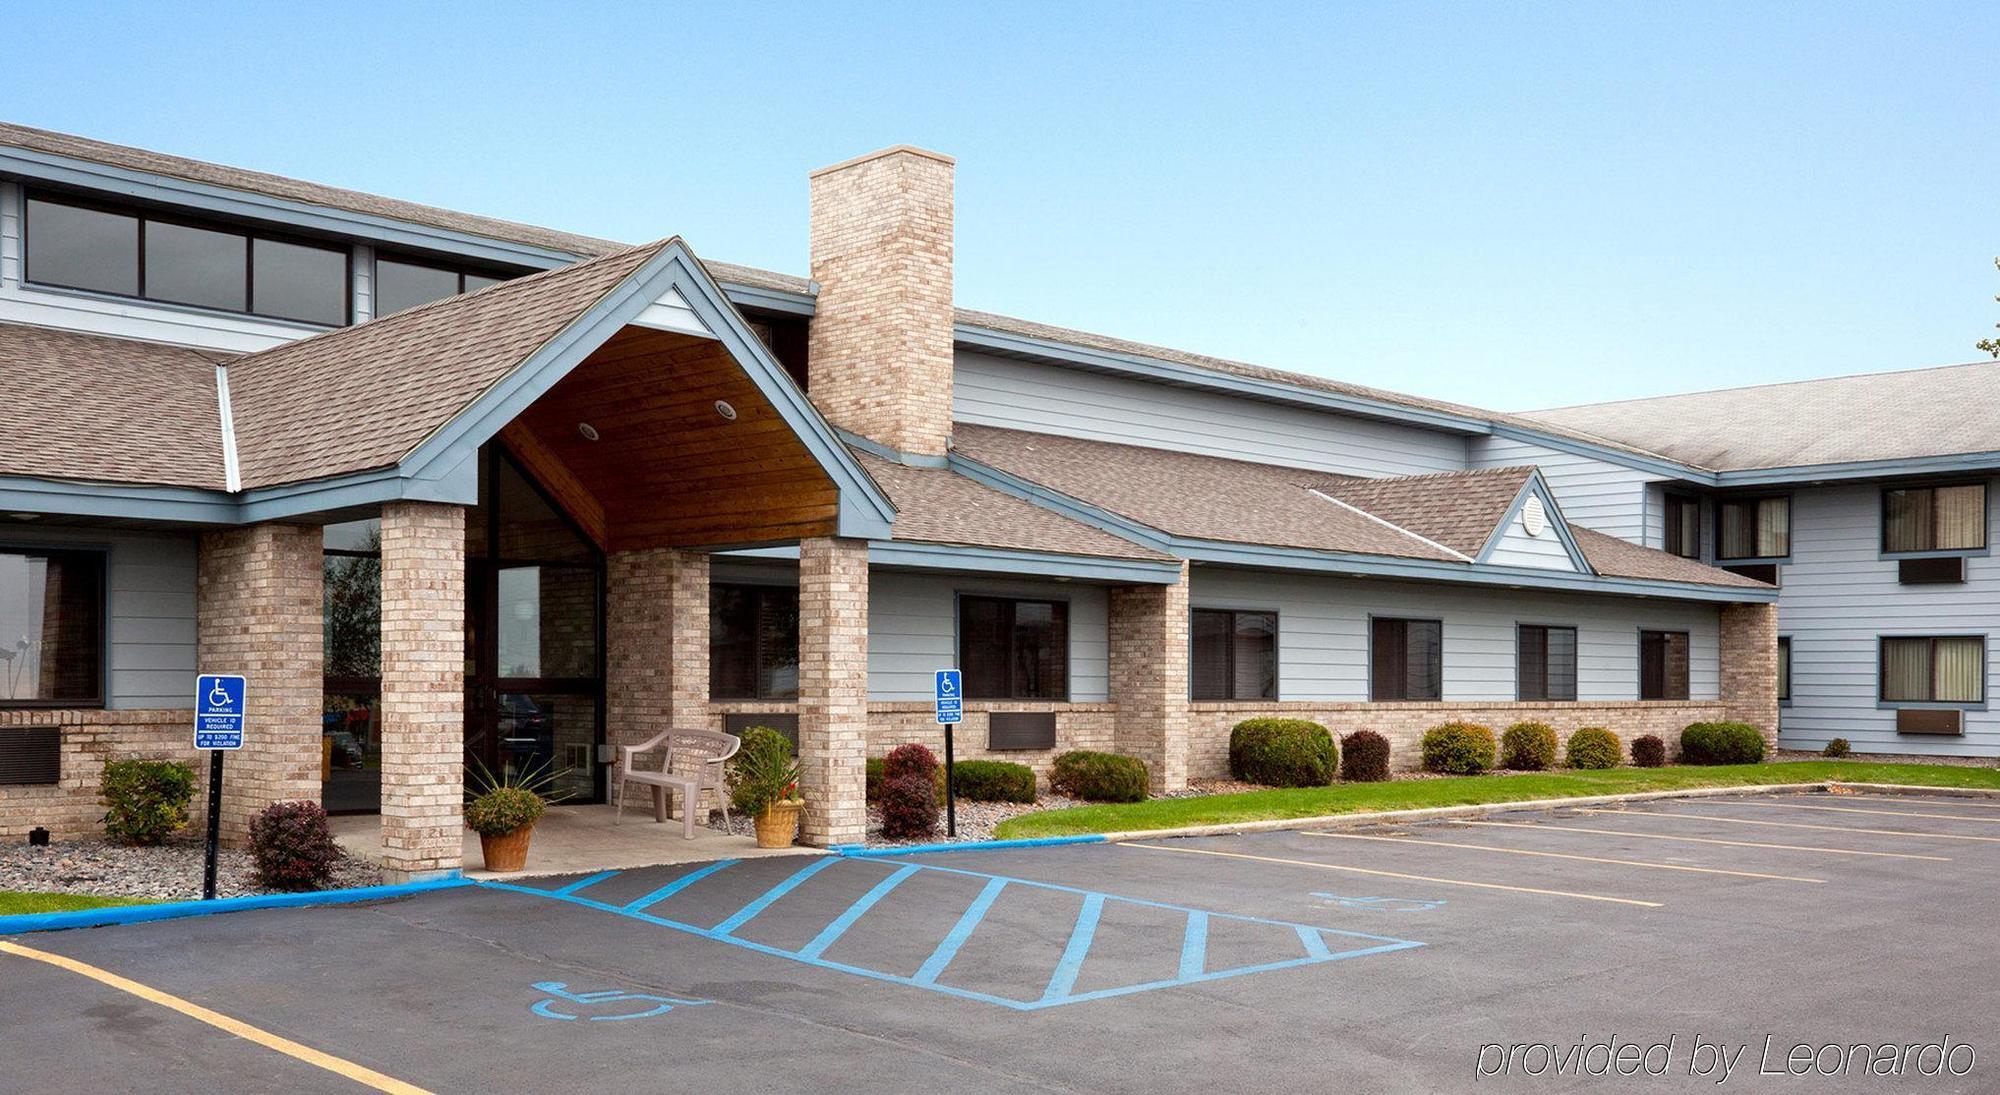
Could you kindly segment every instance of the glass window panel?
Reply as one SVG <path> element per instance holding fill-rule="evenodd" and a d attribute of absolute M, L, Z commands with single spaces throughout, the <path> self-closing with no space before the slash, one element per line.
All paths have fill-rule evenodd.
<path fill-rule="evenodd" d="M 324 674 L 330 677 L 353 678 L 376 678 L 380 676 L 380 558 L 369 556 L 328 555 L 323 557 L 323 619 L 325 662 Z"/>
<path fill-rule="evenodd" d="M 1891 638 L 1882 640 L 1881 675 L 1881 698 L 1886 701 L 1903 701 L 1922 702 L 1931 700 L 1932 665 L 1931 660 L 1931 641 L 1926 638 Z"/>
<path fill-rule="evenodd" d="M 1892 552 L 1932 550 L 1934 522 L 1932 511 L 1933 496 L 1930 490 L 1889 490 L 1884 494 L 1884 550 Z"/>
<path fill-rule="evenodd" d="M 344 251 L 257 238 L 252 242 L 253 264 L 252 310 L 260 314 L 331 326 L 343 325 L 347 320 L 348 256 Z"/>
<path fill-rule="evenodd" d="M 1698 558 L 1700 554 L 1700 512 L 1699 503 L 1692 499 L 1670 496 L 1666 500 L 1666 512 L 1665 547 L 1670 553 L 1687 558 Z"/>
<path fill-rule="evenodd" d="M 139 223 L 137 217 L 30 199 L 26 204 L 26 276 L 31 282 L 135 296 L 139 293 Z"/>
<path fill-rule="evenodd" d="M 1547 699 L 1558 701 L 1574 701 L 1577 697 L 1577 631 L 1573 628 L 1549 628 L 1547 632 L 1547 650 L 1546 661 Z"/>
<path fill-rule="evenodd" d="M 1977 702 L 1983 699 L 1984 679 L 1984 640 L 1974 637 L 1938 638 L 1935 647 L 1935 700 L 1942 702 Z"/>
<path fill-rule="evenodd" d="M 1547 629 L 1542 627 L 1521 627 L 1518 631 L 1517 646 L 1518 692 L 1520 700 L 1542 700 L 1547 698 Z"/>
<path fill-rule="evenodd" d="M 960 599 L 960 665 L 965 693 L 968 698 L 1008 698 L 1011 685 L 1010 651 L 1011 619 L 1011 602 L 987 598 L 964 597 Z"/>
<path fill-rule="evenodd" d="M 498 572 L 497 616 L 496 621 L 498 649 L 497 672 L 501 677 L 537 678 L 544 677 L 541 648 L 541 569 L 537 567 L 504 568 Z"/>
<path fill-rule="evenodd" d="M 755 596 L 752 590 L 741 586 L 719 585 L 711 587 L 710 618 L 710 687 L 712 696 L 719 699 L 754 698 L 756 694 L 755 647 L 757 634 Z"/>
<path fill-rule="evenodd" d="M 322 793 L 324 808 L 330 813 L 372 812 L 379 809 L 381 755 L 379 697 L 374 691 L 360 692 L 328 692 L 323 694 L 322 750 L 321 761 L 323 777 Z"/>
<path fill-rule="evenodd" d="M 380 553 L 380 518 L 369 518 L 360 520 L 329 524 L 323 527 L 323 549 L 331 551 L 355 551 Z"/>
<path fill-rule="evenodd" d="M 506 279 L 470 273 L 464 273 L 463 278 L 463 292 L 473 292 L 498 283 Z"/>
<path fill-rule="evenodd" d="M 1686 700 L 1689 696 L 1689 676 L 1690 670 L 1688 636 L 1685 632 L 1642 631 L 1640 638 L 1640 700 Z"/>
<path fill-rule="evenodd" d="M 44 703 L 58 700 L 94 705 L 102 701 L 103 562 L 100 556 L 84 553 L 0 553 L 0 708 L 12 702 Z"/>
<path fill-rule="evenodd" d="M 496 496 L 499 522 L 499 552 L 502 559 L 583 562 L 593 559 L 593 549 L 510 460 L 500 459 Z"/>
<path fill-rule="evenodd" d="M 1441 621 L 1408 621 L 1407 630 L 1408 648 L 1407 699 L 1434 702 L 1441 698 Z"/>
<path fill-rule="evenodd" d="M 373 290 L 373 312 L 379 317 L 458 294 L 460 290 L 459 274 L 452 270 L 377 257 Z"/>
<path fill-rule="evenodd" d="M 1191 619 L 1191 696 L 1197 701 L 1215 701 L 1229 699 L 1233 680 L 1230 665 L 1232 641 L 1231 613 L 1212 610 L 1194 610 Z"/>
<path fill-rule="evenodd" d="M 767 587 L 757 591 L 756 638 L 757 661 L 756 668 L 757 697 L 769 699 L 796 699 L 798 695 L 799 643 L 800 639 L 797 589 Z"/>
<path fill-rule="evenodd" d="M 1277 616 L 1273 613 L 1246 613 L 1234 613 L 1232 699 L 1276 699 L 1276 670 Z"/>
<path fill-rule="evenodd" d="M 1760 500 L 1757 504 L 1757 552 L 1760 557 L 1774 558 L 1789 556 L 1790 510 L 1790 499 L 1785 496 Z"/>
<path fill-rule="evenodd" d="M 1778 641 L 1778 698 L 1783 702 L 1791 699 L 1791 687 L 1792 651 L 1790 637 L 1781 637 Z"/>
<path fill-rule="evenodd" d="M 1980 484 L 1939 487 L 1935 490 L 1936 548 L 1944 550 L 1958 550 L 1984 548 L 1986 541 L 1985 485 Z"/>
<path fill-rule="evenodd" d="M 1066 605 L 1056 602 L 1014 601 L 1014 651 L 1013 698 L 1060 700 L 1067 697 Z"/>
<path fill-rule="evenodd" d="M 144 227 L 144 295 L 150 299 L 236 311 L 247 310 L 247 239 L 241 234 L 148 220 Z"/>
<path fill-rule="evenodd" d="M 597 674 L 597 572 L 586 567 L 506 567 L 497 572 L 497 674 L 505 678 L 582 678 Z"/>
<path fill-rule="evenodd" d="M 1718 556 L 1723 559 L 1751 558 L 1755 556 L 1754 509 L 1750 504 L 1738 502 L 1726 502 L 1719 507 L 1719 533 Z"/>
<path fill-rule="evenodd" d="M 509 775 L 535 770 L 547 770 L 555 775 L 552 797 L 586 799 L 595 795 L 595 746 L 597 734 L 597 701 L 593 695 L 545 692 L 502 692 L 496 701 L 500 762 Z"/>

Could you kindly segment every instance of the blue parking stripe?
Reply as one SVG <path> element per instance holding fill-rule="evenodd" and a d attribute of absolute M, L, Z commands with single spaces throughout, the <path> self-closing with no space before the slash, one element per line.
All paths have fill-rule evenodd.
<path fill-rule="evenodd" d="M 826 856 L 818 859 L 775 886 L 711 929 L 712 933 L 719 936 L 729 935 L 802 883 L 817 873 L 840 861 L 838 857 Z"/>
<path fill-rule="evenodd" d="M 963 945 L 984 918 L 1008 880 L 996 877 L 991 877 L 951 931 L 919 969 L 912 979 L 917 985 L 928 985 L 935 983 Z"/>
<path fill-rule="evenodd" d="M 642 910 L 671 896 L 697 881 L 740 861 L 730 859 L 715 862 L 688 873 L 661 887 L 625 905 L 625 909 L 635 911 Z"/>
<path fill-rule="evenodd" d="M 1297 925 L 1296 931 L 1310 958 L 1317 959 L 1324 959 L 1331 953 L 1319 929 L 1303 925 Z"/>
<path fill-rule="evenodd" d="M 1199 911 L 1192 911 L 1188 913 L 1178 974 L 1183 981 L 1201 976 L 1205 970 L 1208 920 L 1208 913 Z"/>
<path fill-rule="evenodd" d="M 818 958 L 873 906 L 919 869 L 916 865 L 905 865 L 879 882 L 824 929 L 798 953 L 803 958 Z"/>
<path fill-rule="evenodd" d="M 559 894 L 570 894 L 575 893 L 587 887 L 615 876 L 622 872 L 616 870 L 607 870 L 570 883 L 552 892 Z"/>
<path fill-rule="evenodd" d="M 1070 995 L 1094 938 L 1105 898 L 1104 894 L 1090 893 L 1084 899 L 1067 945 L 1042 997 L 1043 1002 L 1061 999 Z"/>

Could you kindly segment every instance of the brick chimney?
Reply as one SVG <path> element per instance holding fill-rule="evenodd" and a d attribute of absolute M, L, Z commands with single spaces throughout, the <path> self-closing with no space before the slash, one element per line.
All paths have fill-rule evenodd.
<path fill-rule="evenodd" d="M 899 145 L 815 171 L 810 177 L 810 274 L 819 287 L 809 349 L 809 390 L 812 400 L 833 424 L 905 453 L 942 456 L 951 433 L 953 322 L 952 274 L 954 162 L 949 156 Z"/>

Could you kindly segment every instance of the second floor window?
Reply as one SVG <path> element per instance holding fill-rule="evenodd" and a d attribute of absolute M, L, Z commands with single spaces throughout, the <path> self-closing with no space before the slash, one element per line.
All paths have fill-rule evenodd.
<path fill-rule="evenodd" d="M 1639 699 L 1644 700 L 1688 700 L 1690 695 L 1689 680 L 1690 676 L 1689 633 L 1682 631 L 1640 631 L 1640 664 Z"/>
<path fill-rule="evenodd" d="M 966 699 L 1065 701 L 1068 697 L 1068 604 L 1062 601 L 963 596 L 959 602 L 959 659 Z"/>
<path fill-rule="evenodd" d="M 1696 498 L 1670 494 L 1665 497 L 1664 549 L 1668 552 L 1684 558 L 1697 559 L 1701 556 L 1700 533 L 1700 503 Z"/>
<path fill-rule="evenodd" d="M 99 292 L 331 326 L 348 322 L 349 254 L 345 247 L 279 239 L 258 231 L 217 223 L 200 223 L 144 212 L 31 196 L 26 203 L 26 280 L 32 284 Z"/>
<path fill-rule="evenodd" d="M 790 587 L 731 584 L 715 584 L 710 590 L 710 697 L 719 700 L 793 700 L 798 696 L 799 631 L 797 589 Z"/>
<path fill-rule="evenodd" d="M 1986 545 L 1986 487 L 1982 483 L 1943 486 L 1886 489 L 1883 493 L 1883 526 L 1882 551 L 1891 553 L 1983 549 Z"/>
<path fill-rule="evenodd" d="M 1370 658 L 1371 672 L 1371 701 L 1436 701 L 1441 699 L 1442 655 L 1442 625 L 1440 620 L 1377 618 L 1371 620 Z"/>
<path fill-rule="evenodd" d="M 1191 661 L 1191 697 L 1198 701 L 1215 701 L 1277 698 L 1277 613 L 1197 609 L 1192 612 Z"/>
<path fill-rule="evenodd" d="M 1784 558 L 1791 554 L 1790 498 L 1786 495 L 1760 498 L 1724 500 L 1718 504 L 1717 558 L 1721 560 Z"/>
<path fill-rule="evenodd" d="M 405 259 L 377 256 L 373 286 L 373 315 L 384 316 L 437 300 L 487 287 L 505 279 L 494 274 Z"/>
<path fill-rule="evenodd" d="M 1575 628 L 1534 625 L 1521 625 L 1517 633 L 1517 695 L 1521 701 L 1574 701 L 1577 697 L 1577 632 Z"/>

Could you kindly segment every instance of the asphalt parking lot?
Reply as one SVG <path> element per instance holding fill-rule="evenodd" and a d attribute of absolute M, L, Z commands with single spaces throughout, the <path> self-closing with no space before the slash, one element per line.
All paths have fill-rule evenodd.
<path fill-rule="evenodd" d="M 0 952 L 0 1089 L 19 1091 L 292 1091 L 414 1090 L 877 1091 L 1516 1091 L 1675 1090 L 2000 1091 L 2000 985 L 1993 951 L 2000 864 L 2000 799 L 1792 794 L 1664 801 L 1623 809 L 1520 810 L 1475 821 L 897 857 L 763 859 L 466 887 L 368 905 L 266 911 L 12 937 L 50 959 Z M 247 1027 L 226 1030 L 187 1011 L 207 1008 Z M 273 1051 L 273 1038 L 324 1059 Z"/>

